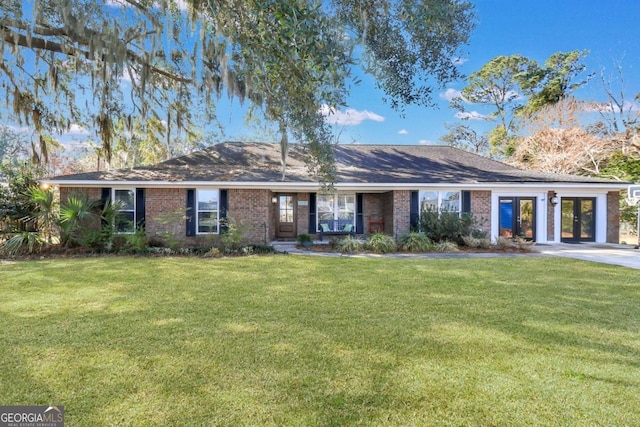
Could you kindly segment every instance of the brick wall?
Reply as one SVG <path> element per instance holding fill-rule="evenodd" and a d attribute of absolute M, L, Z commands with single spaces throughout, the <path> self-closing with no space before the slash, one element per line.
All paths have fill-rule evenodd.
<path fill-rule="evenodd" d="M 384 225 L 384 229 L 387 234 L 395 235 L 394 234 L 394 191 L 390 191 L 383 194 L 383 207 Z"/>
<path fill-rule="evenodd" d="M 67 201 L 68 197 L 72 195 L 86 195 L 90 201 L 97 200 L 101 198 L 101 188 L 97 188 L 91 187 L 92 188 L 82 187 L 68 187 L 60 186 L 59 189 L 60 199 L 60 203 L 63 204 Z"/>
<path fill-rule="evenodd" d="M 407 190 L 395 190 L 393 193 L 393 216 L 392 220 L 393 222 L 392 235 L 396 239 L 410 231 L 410 213 L 411 191 Z"/>
<path fill-rule="evenodd" d="M 274 208 L 271 202 L 271 198 L 273 195 L 270 190 L 262 189 L 253 190 L 249 189 L 230 189 L 228 192 L 228 217 L 236 222 L 242 231 L 246 240 L 252 243 L 263 244 L 274 238 L 275 222 Z"/>
<path fill-rule="evenodd" d="M 298 193 L 296 199 L 297 197 L 296 208 L 297 222 L 296 227 L 297 231 L 297 235 L 304 234 L 308 234 L 309 230 L 309 193 Z M 303 202 L 302 206 L 297 202 Z M 306 205 L 303 204 L 306 202 Z"/>
<path fill-rule="evenodd" d="M 177 239 L 182 239 L 186 237 L 186 189 L 182 188 L 147 188 L 145 191 L 145 216 L 146 232 L 148 236 L 167 233 L 171 234 Z"/>
<path fill-rule="evenodd" d="M 620 225 L 620 211 L 619 207 L 620 201 L 620 192 L 616 191 L 611 191 L 607 193 L 607 243 L 619 243 Z"/>
<path fill-rule="evenodd" d="M 487 236 L 490 236 L 491 226 L 491 191 L 481 191 L 478 190 L 470 192 L 471 204 L 470 210 L 472 215 L 478 220 L 480 228 L 487 233 Z"/>

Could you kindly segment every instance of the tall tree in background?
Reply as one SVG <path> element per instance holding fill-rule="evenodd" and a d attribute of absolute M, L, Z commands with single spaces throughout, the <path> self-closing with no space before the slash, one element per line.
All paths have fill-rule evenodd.
<path fill-rule="evenodd" d="M 466 104 L 480 104 L 488 107 L 492 110 L 486 118 L 497 123 L 489 135 L 489 140 L 495 152 L 499 154 L 508 156 L 512 153 L 518 129 L 516 114 L 525 104 L 523 92 L 527 89 L 530 77 L 537 69 L 536 62 L 520 55 L 496 57 L 468 77 L 467 84 L 462 90 L 460 97 L 452 99 L 452 106 L 464 113 Z"/>
<path fill-rule="evenodd" d="M 0 164 L 7 163 L 13 163 L 21 159 L 23 160 L 28 158 L 28 151 L 26 148 L 26 144 L 24 135 L 7 126 L 0 125 Z"/>
<path fill-rule="evenodd" d="M 441 142 L 452 147 L 459 148 L 474 153 L 491 157 L 491 147 L 487 136 L 479 133 L 466 124 L 456 123 L 446 123 L 445 126 L 448 132 L 440 138 Z"/>
<path fill-rule="evenodd" d="M 526 88 L 529 95 L 524 109 L 521 113 L 527 115 L 534 114 L 547 106 L 552 106 L 569 97 L 574 91 L 588 83 L 595 74 L 591 73 L 584 77 L 580 76 L 585 72 L 586 67 L 581 61 L 588 55 L 588 51 L 577 51 L 554 53 L 547 59 L 542 67 L 538 67 L 529 78 Z"/>
<path fill-rule="evenodd" d="M 514 153 L 522 126 L 521 119 L 530 117 L 546 106 L 555 104 L 586 83 L 590 77 L 575 81 L 586 68 L 580 61 L 587 55 L 587 51 L 555 52 L 542 66 L 533 60 L 520 55 L 502 56 L 494 58 L 477 71 L 471 74 L 467 80 L 467 84 L 461 91 L 460 96 L 452 100 L 451 106 L 464 113 L 468 105 L 481 105 L 491 109 L 485 119 L 497 122 L 495 126 L 490 132 L 488 138 L 495 154 L 509 157 Z"/>
<path fill-rule="evenodd" d="M 607 76 L 603 68 L 600 72 L 600 83 L 606 95 L 606 102 L 592 103 L 592 110 L 597 112 L 601 118 L 592 127 L 593 131 L 611 139 L 612 143 L 616 145 L 622 154 L 640 157 L 640 142 L 639 138 L 640 128 L 640 108 L 638 104 L 640 93 L 629 93 L 621 61 L 614 65 L 614 74 Z"/>
<path fill-rule="evenodd" d="M 193 129 L 198 104 L 207 121 L 214 118 L 216 100 L 225 95 L 243 101 L 247 100 L 281 128 L 284 156 L 289 133 L 309 146 L 311 155 L 321 164 L 331 162 L 326 149 L 332 137 L 319 112 L 323 104 L 335 109 L 345 103 L 352 65 L 357 65 L 373 75 L 394 108 L 402 109 L 406 104 L 432 105 L 432 88 L 459 77 L 454 61 L 459 48 L 466 43 L 474 23 L 473 8 L 468 0 L 385 0 L 358 2 L 352 0 L 248 1 L 226 0 L 33 0 L 7 0 L 0 7 L 0 85 L 5 91 L 4 102 L 11 107 L 12 118 L 36 129 L 39 157 L 46 160 L 48 136 L 77 124 L 94 128 L 100 139 L 105 157 L 110 158 L 118 119 L 132 124 L 137 117 L 145 124 L 148 117 L 167 123 L 166 139 L 170 144 L 175 133 Z"/>

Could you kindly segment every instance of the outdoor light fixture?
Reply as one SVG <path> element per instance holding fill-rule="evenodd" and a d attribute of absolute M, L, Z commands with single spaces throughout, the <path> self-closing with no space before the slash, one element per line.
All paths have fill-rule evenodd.
<path fill-rule="evenodd" d="M 552 196 L 549 198 L 549 202 L 554 206 L 558 204 L 559 202 L 559 197 L 558 197 L 556 192 L 554 192 Z"/>
<path fill-rule="evenodd" d="M 271 198 L 271 200 L 272 204 L 277 204 L 278 200 L 279 199 L 275 196 Z"/>

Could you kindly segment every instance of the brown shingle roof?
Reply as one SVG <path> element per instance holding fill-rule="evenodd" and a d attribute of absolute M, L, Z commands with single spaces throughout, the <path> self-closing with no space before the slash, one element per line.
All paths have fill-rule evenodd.
<path fill-rule="evenodd" d="M 415 183 L 436 184 L 492 183 L 535 183 L 552 182 L 620 184 L 615 181 L 582 176 L 552 174 L 522 170 L 494 160 L 448 146 L 426 145 L 352 145 L 335 145 L 334 152 L 337 169 L 337 183 L 399 184 Z M 316 181 L 309 176 L 306 164 L 304 147 L 298 144 L 291 144 L 288 152 L 286 174 L 283 181 L 282 174 L 280 148 L 278 144 L 253 143 L 229 143 L 218 144 L 209 148 L 154 165 L 123 170 L 103 171 L 61 176 L 50 179 L 57 182 L 72 181 L 131 181 L 182 182 L 289 182 L 310 183 Z"/>

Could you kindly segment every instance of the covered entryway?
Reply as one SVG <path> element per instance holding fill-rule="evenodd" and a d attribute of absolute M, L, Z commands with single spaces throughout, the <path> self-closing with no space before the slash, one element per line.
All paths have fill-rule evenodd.
<path fill-rule="evenodd" d="M 295 238 L 297 234 L 296 231 L 296 196 L 293 194 L 277 194 L 275 197 L 277 198 L 276 209 L 276 238 L 280 239 Z"/>
<path fill-rule="evenodd" d="M 499 236 L 504 237 L 513 238 L 520 237 L 529 240 L 535 240 L 536 232 L 536 201 L 535 197 L 499 197 Z"/>
<path fill-rule="evenodd" d="M 561 200 L 561 241 L 566 242 L 595 242 L 595 198 L 591 197 L 586 198 L 576 197 L 563 197 Z"/>

